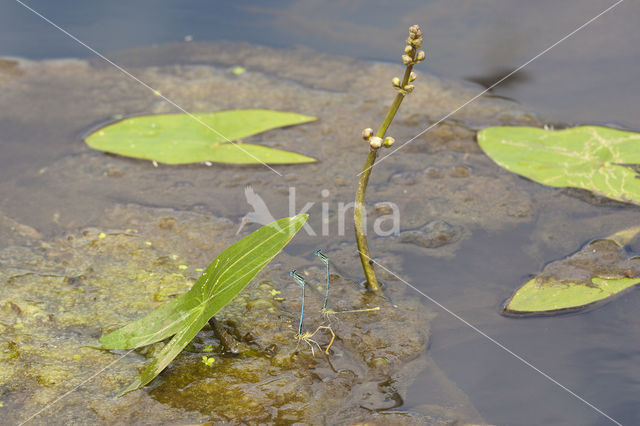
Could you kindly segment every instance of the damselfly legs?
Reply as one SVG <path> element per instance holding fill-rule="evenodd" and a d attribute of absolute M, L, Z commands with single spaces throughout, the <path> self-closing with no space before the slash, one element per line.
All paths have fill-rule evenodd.
<path fill-rule="evenodd" d="M 331 347 L 336 337 L 333 331 L 329 325 L 320 325 L 313 333 L 307 332 L 303 332 L 304 306 L 305 300 L 305 291 L 306 283 L 304 278 L 295 269 L 289 273 L 302 288 L 302 294 L 300 320 L 297 337 L 299 341 L 303 341 L 308 344 L 311 349 L 313 354 L 315 354 L 314 345 L 320 349 L 322 349 L 320 345 L 312 339 L 320 330 L 325 330 L 331 334 L 332 338 L 324 352 L 328 354 Z M 314 252 L 326 266 L 326 280 L 325 293 L 322 310 L 321 311 L 323 316 L 326 320 L 330 320 L 331 316 L 338 314 L 356 313 L 377 311 L 381 308 L 378 307 L 359 309 L 336 311 L 327 308 L 330 286 L 330 269 L 329 258 L 319 249 Z"/>
<path fill-rule="evenodd" d="M 302 333 L 304 314 L 304 309 L 305 291 L 306 283 L 303 277 L 294 270 L 290 272 L 290 276 L 302 287 L 302 295 L 300 319 L 298 331 L 298 340 L 307 343 L 311 349 L 312 354 L 316 355 L 312 344 L 314 344 L 320 349 L 321 349 L 320 345 L 316 341 L 311 339 L 321 330 L 327 330 L 331 333 L 332 337 L 330 342 L 324 352 L 328 355 L 331 347 L 335 339 L 335 335 L 331 327 L 322 325 L 317 328 L 313 333 L 306 332 Z M 326 305 L 326 298 L 325 303 Z"/>

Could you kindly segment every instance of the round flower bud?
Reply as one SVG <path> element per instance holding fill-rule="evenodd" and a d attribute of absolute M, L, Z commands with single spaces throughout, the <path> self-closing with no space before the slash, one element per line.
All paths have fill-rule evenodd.
<path fill-rule="evenodd" d="M 412 63 L 413 59 L 409 56 L 405 54 L 406 55 L 402 55 L 402 60 L 404 65 L 408 65 Z"/>
<path fill-rule="evenodd" d="M 394 144 L 395 140 L 393 137 L 387 136 L 384 140 L 384 146 L 388 148 L 392 146 Z"/>
<path fill-rule="evenodd" d="M 401 82 L 400 78 L 396 77 L 395 76 L 392 80 L 392 85 L 395 87 L 399 87 L 401 86 Z"/>
<path fill-rule="evenodd" d="M 420 51 L 417 53 L 416 60 L 419 61 L 423 61 L 425 58 L 425 53 L 424 51 Z"/>
<path fill-rule="evenodd" d="M 421 37 L 419 37 L 411 41 L 411 46 L 415 47 L 413 48 L 418 48 L 422 46 L 423 38 Z"/>
<path fill-rule="evenodd" d="M 383 141 L 380 137 L 374 136 L 369 139 L 369 142 L 371 149 L 377 150 L 378 149 L 382 146 L 383 142 Z"/>
<path fill-rule="evenodd" d="M 414 72 L 411 72 L 409 77 L 409 81 L 412 82 L 416 80 L 417 76 L 418 75 Z"/>
<path fill-rule="evenodd" d="M 415 86 L 413 85 L 407 85 L 403 88 L 407 93 L 411 93 L 414 90 Z"/>
<path fill-rule="evenodd" d="M 362 131 L 362 138 L 365 140 L 369 140 L 369 139 L 373 134 L 373 129 L 369 128 L 367 128 Z"/>
<path fill-rule="evenodd" d="M 406 45 L 408 46 L 405 46 L 404 52 L 409 55 L 412 55 L 414 52 L 414 48 L 410 45 Z"/>

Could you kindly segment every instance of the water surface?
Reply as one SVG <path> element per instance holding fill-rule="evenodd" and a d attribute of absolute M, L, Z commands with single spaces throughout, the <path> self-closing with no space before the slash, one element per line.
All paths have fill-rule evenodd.
<path fill-rule="evenodd" d="M 151 164 L 90 151 L 80 139 L 89 128 L 121 114 L 173 112 L 172 108 L 13 2 L 3 1 L 1 54 L 34 59 L 76 57 L 90 60 L 4 62 L 1 99 L 0 213 L 30 228 L 17 228 L 44 241 L 81 233 L 86 227 L 124 227 L 128 217 L 105 219 L 112 207 L 129 205 L 192 211 L 222 218 L 236 225 L 248 209 L 242 190 L 248 183 L 265 199 L 276 217 L 288 215 L 289 187 L 296 187 L 297 207 L 313 201 L 311 226 L 319 232 L 322 201 L 335 213 L 338 203 L 352 200 L 357 170 L 367 150 L 357 134 L 380 121 L 393 95 L 387 83 L 400 67 L 361 60 L 395 61 L 408 23 L 422 23 L 429 57 L 425 69 L 447 79 L 420 73 L 417 90 L 405 103 L 391 131 L 398 141 L 409 139 L 482 89 L 459 80 L 467 78 L 485 83 L 525 61 L 608 6 L 606 2 L 569 2 L 529 5 L 524 2 L 435 2 L 395 5 L 298 2 L 213 6 L 199 2 L 142 2 L 102 5 L 83 2 L 29 3 L 191 111 L 260 107 L 295 111 L 320 117 L 319 122 L 255 137 L 252 141 L 317 156 L 320 164 L 279 168 L 284 179 L 261 167 L 191 166 L 154 168 Z M 501 303 L 544 264 L 575 251 L 587 241 L 637 223 L 638 208 L 615 203 L 604 203 L 585 194 L 546 188 L 498 169 L 475 145 L 474 131 L 489 124 L 542 124 L 550 122 L 615 122 L 638 128 L 635 38 L 638 6 L 628 1 L 526 69 L 524 75 L 495 92 L 526 104 L 489 98 L 479 100 L 374 169 L 368 201 L 393 201 L 401 207 L 402 230 L 418 228 L 433 220 L 444 220 L 463 229 L 456 243 L 431 250 L 380 237 L 371 240 L 372 250 L 379 261 L 622 423 L 638 424 L 637 391 L 638 326 L 633 326 L 638 293 L 634 290 L 595 310 L 561 317 L 517 319 L 500 316 Z M 506 424 L 607 424 L 604 418 L 443 311 L 432 321 L 428 354 L 488 422 Z M 300 236 L 287 252 L 311 260 L 313 248 L 324 246 L 346 276 L 359 279 L 358 262 L 350 233 L 337 235 L 337 217 L 330 217 L 330 236 Z M 433 385 L 437 369 L 426 369 L 406 391 L 401 409 L 428 412 L 426 405 L 451 403 Z M 6 246 L 25 246 L 22 236 L 4 240 Z M 404 284 L 382 271 L 382 278 L 395 288 Z M 241 64 L 249 73 L 236 77 L 230 70 Z M 280 49 L 255 47 L 243 41 L 272 45 Z M 351 58 L 335 57 L 321 52 L 344 54 Z M 424 309 L 439 312 L 427 300 Z"/>

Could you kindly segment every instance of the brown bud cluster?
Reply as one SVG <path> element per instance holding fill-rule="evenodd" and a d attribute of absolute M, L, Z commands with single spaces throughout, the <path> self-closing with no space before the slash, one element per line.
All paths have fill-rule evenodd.
<path fill-rule="evenodd" d="M 411 46 L 414 48 L 419 48 L 422 44 L 423 39 L 422 36 L 422 32 L 419 26 L 418 25 L 414 25 L 409 28 L 409 37 L 407 40 L 407 45 Z"/>
<path fill-rule="evenodd" d="M 409 28 L 409 37 L 406 41 L 406 45 L 404 50 L 404 54 L 402 57 L 402 61 L 405 66 L 414 65 L 421 62 L 425 59 L 425 55 L 424 51 L 417 51 L 417 49 L 421 47 L 423 41 L 422 32 L 418 25 L 414 25 Z"/>

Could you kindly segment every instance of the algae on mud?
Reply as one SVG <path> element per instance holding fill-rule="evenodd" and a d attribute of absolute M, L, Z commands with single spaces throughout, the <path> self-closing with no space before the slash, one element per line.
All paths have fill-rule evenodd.
<path fill-rule="evenodd" d="M 0 251 L 2 281 L 7 284 L 0 289 L 5 314 L 0 342 L 5 363 L 1 376 L 2 402 L 12 410 L 8 420 L 17 422 L 78 384 L 83 385 L 50 409 L 47 419 L 55 415 L 56 421 L 111 422 L 130 417 L 139 420 L 152 411 L 155 421 L 204 421 L 263 422 L 297 421 L 334 423 L 349 420 L 394 419 L 406 424 L 421 423 L 430 418 L 475 419 L 481 418 L 454 384 L 443 379 L 438 384 L 453 402 L 450 407 L 433 408 L 432 414 L 415 412 L 394 413 L 415 373 L 424 366 L 430 314 L 414 299 L 405 298 L 402 291 L 390 289 L 390 295 L 401 308 L 385 303 L 379 311 L 343 316 L 332 325 L 339 338 L 329 358 L 312 356 L 307 347 L 298 346 L 295 330 L 299 302 L 297 286 L 286 279 L 286 266 L 270 264 L 261 272 L 259 284 L 247 287 L 220 315 L 219 320 L 242 344 L 242 351 L 236 356 L 226 353 L 207 325 L 150 387 L 115 400 L 113 396 L 137 374 L 136 369 L 161 349 L 159 343 L 130 354 L 96 350 L 97 340 L 104 329 L 113 329 L 185 291 L 197 275 L 196 266 L 205 263 L 205 254 L 222 248 L 235 238 L 232 223 L 225 219 L 163 209 L 140 208 L 132 205 L 114 208 L 104 219 L 121 228 L 87 229 L 80 234 L 48 242 L 31 239 L 29 245 L 8 247 Z M 332 297 L 336 310 L 380 304 L 380 300 L 366 294 L 355 282 L 333 275 Z M 308 300 L 310 312 L 321 309 L 325 269 L 313 266 L 302 268 L 313 291 Z M 314 264 L 310 261 L 282 253 L 278 259 L 288 265 Z M 212 368 L 202 364 L 202 354 L 217 359 Z M 82 383 L 102 366 L 110 367 L 88 383 Z M 308 327 L 315 327 L 320 314 L 310 318 Z"/>

